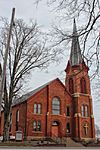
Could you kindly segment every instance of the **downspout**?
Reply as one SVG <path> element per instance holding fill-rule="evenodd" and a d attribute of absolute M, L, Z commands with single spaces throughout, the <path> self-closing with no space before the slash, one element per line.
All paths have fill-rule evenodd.
<path fill-rule="evenodd" d="M 25 112 L 26 110 L 25 115 L 25 125 L 24 136 L 24 140 L 27 140 L 27 101 L 26 103 L 26 108 Z"/>
<path fill-rule="evenodd" d="M 46 138 L 48 135 L 48 127 L 47 129 L 48 123 L 48 110 L 49 106 L 48 108 L 49 100 L 49 85 L 47 85 L 47 103 L 46 116 L 46 131 L 45 129 L 46 133 Z"/>
<path fill-rule="evenodd" d="M 80 117 L 78 112 L 78 134 L 79 138 L 78 136 L 79 140 L 80 140 Z"/>
<path fill-rule="evenodd" d="M 78 123 L 78 137 L 80 141 L 80 117 L 79 106 L 78 108 L 79 104 L 78 101 L 79 103 L 79 99 L 77 99 L 77 111 Z"/>

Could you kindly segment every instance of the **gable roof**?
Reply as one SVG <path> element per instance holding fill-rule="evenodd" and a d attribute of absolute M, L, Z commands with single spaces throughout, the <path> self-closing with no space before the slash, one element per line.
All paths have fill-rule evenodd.
<path fill-rule="evenodd" d="M 69 92 L 66 90 L 65 85 L 61 82 L 59 78 L 55 78 L 57 79 L 52 80 L 37 88 L 31 91 L 26 94 L 21 96 L 21 97 L 16 100 L 16 99 L 13 101 L 12 106 L 14 106 L 18 104 L 20 104 L 26 101 L 32 96 L 44 88 L 48 85 L 50 85 L 52 82 L 57 81 L 62 85 L 60 86 L 64 86 L 63 87 L 67 93 L 71 96 Z"/>
<path fill-rule="evenodd" d="M 21 97 L 16 100 L 16 99 L 13 101 L 12 106 L 14 106 L 23 102 L 27 101 L 28 97 L 29 98 L 44 88 L 48 85 L 56 80 L 59 80 L 62 84 L 64 86 L 62 82 L 57 78 L 53 80 L 48 82 L 45 84 L 31 91 L 26 94 L 21 96 Z"/>

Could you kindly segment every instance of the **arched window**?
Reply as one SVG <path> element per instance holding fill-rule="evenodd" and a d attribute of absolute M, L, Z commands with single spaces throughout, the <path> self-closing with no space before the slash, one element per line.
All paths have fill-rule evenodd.
<path fill-rule="evenodd" d="M 37 128 L 36 121 L 33 121 L 33 131 L 36 131 Z"/>
<path fill-rule="evenodd" d="M 72 95 L 74 92 L 74 88 L 73 79 L 71 77 L 69 80 L 69 91 Z"/>
<path fill-rule="evenodd" d="M 85 115 L 84 109 L 84 105 L 82 105 L 81 108 L 81 114 L 83 118 Z"/>
<path fill-rule="evenodd" d="M 67 106 L 66 111 L 66 116 L 70 116 L 70 108 L 71 107 Z"/>
<path fill-rule="evenodd" d="M 41 121 L 38 121 L 37 124 L 37 130 L 40 131 L 41 131 Z"/>
<path fill-rule="evenodd" d="M 61 114 L 60 113 L 60 99 L 58 97 L 54 97 L 52 101 L 52 114 L 57 115 Z"/>
<path fill-rule="evenodd" d="M 41 104 L 36 104 L 35 102 L 34 107 L 34 114 L 41 114 Z"/>
<path fill-rule="evenodd" d="M 89 106 L 85 105 L 85 116 L 88 117 L 89 116 L 88 111 L 88 107 Z"/>
<path fill-rule="evenodd" d="M 38 113 L 37 112 L 37 104 L 35 102 L 34 107 L 34 114 Z"/>
<path fill-rule="evenodd" d="M 41 104 L 38 104 L 38 114 L 41 114 Z"/>
<path fill-rule="evenodd" d="M 16 113 L 16 131 L 18 131 L 19 119 L 19 110 L 17 110 Z"/>
<path fill-rule="evenodd" d="M 41 131 L 41 121 L 39 119 L 38 121 L 34 120 L 33 123 L 33 131 Z"/>
<path fill-rule="evenodd" d="M 81 108 L 81 113 L 82 117 L 88 117 L 89 115 L 88 106 L 86 105 L 82 105 Z"/>
<path fill-rule="evenodd" d="M 86 82 L 84 78 L 83 77 L 80 81 L 81 89 L 81 93 L 86 93 Z"/>
<path fill-rule="evenodd" d="M 69 133 L 70 133 L 70 123 L 67 123 L 66 128 L 66 132 Z"/>

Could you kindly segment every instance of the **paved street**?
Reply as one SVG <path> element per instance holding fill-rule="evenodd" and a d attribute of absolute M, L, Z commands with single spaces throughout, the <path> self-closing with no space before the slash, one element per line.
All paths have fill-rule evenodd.
<path fill-rule="evenodd" d="M 24 147 L 20 148 L 22 147 L 18 148 L 20 147 L 7 147 L 3 148 L 5 147 L 0 147 L 0 150 L 5 150 L 10 149 L 17 150 L 15 149 L 22 150 L 33 150 L 31 149 L 36 150 L 45 150 L 43 149 L 47 150 L 50 149 L 54 150 L 58 150 L 59 148 L 59 150 L 66 149 L 64 150 L 68 149 L 73 150 L 73 149 L 80 150 L 84 150 L 82 149 L 86 150 L 84 149 L 90 149 L 95 150 L 96 149 L 100 149 L 100 147 L 94 147 L 80 148 L 71 148 L 65 147 L 67 148 L 59 147 L 54 148 L 52 147 L 26 147 L 28 148 Z"/>

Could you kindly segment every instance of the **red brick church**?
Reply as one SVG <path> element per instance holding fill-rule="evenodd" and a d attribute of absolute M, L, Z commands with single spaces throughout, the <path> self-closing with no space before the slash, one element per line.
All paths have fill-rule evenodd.
<path fill-rule="evenodd" d="M 16 135 L 16 131 L 22 131 L 24 137 L 28 139 L 32 139 L 38 137 L 70 137 L 78 140 L 85 139 L 94 139 L 95 137 L 94 120 L 92 106 L 92 100 L 90 86 L 90 81 L 88 73 L 89 69 L 86 65 L 82 57 L 76 26 L 75 20 L 74 19 L 73 32 L 71 50 L 70 57 L 65 70 L 66 74 L 65 82 L 65 86 L 58 78 L 45 84 L 42 86 L 26 94 L 21 97 L 16 101 L 13 102 L 11 115 L 10 130 L 10 134 L 15 136 Z M 3 113 L 2 111 L 1 124 L 1 136 L 3 133 Z"/>

